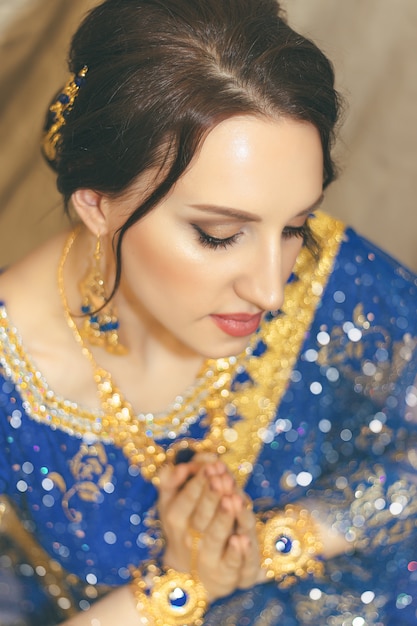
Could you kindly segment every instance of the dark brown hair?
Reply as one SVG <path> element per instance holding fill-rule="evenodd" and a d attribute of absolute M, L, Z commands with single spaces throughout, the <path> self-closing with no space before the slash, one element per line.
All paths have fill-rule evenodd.
<path fill-rule="evenodd" d="M 323 188 L 336 176 L 330 150 L 338 114 L 338 100 L 331 63 L 314 43 L 293 31 L 286 23 L 275 0 L 107 0 L 89 13 L 73 37 L 69 61 L 71 72 L 78 73 L 83 66 L 88 66 L 88 74 L 62 130 L 57 156 L 52 165 L 57 173 L 57 183 L 67 206 L 72 193 L 79 188 L 88 188 L 116 196 L 126 190 L 139 175 L 152 167 L 167 165 L 166 175 L 123 225 L 116 240 L 116 289 L 121 275 L 121 245 L 125 231 L 159 202 L 183 173 L 207 133 L 222 120 L 241 113 L 262 116 L 284 116 L 310 122 L 319 130 L 324 154 Z"/>

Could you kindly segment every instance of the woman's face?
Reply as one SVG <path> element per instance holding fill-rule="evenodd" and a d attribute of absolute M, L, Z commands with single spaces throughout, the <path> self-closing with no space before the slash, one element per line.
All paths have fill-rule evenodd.
<path fill-rule="evenodd" d="M 145 318 L 156 336 L 155 329 L 161 329 L 161 336 L 171 336 L 177 344 L 198 355 L 215 358 L 238 354 L 246 347 L 264 312 L 278 309 L 282 305 L 284 288 L 302 244 L 302 229 L 311 211 L 319 204 L 322 195 L 323 161 L 321 142 L 317 129 L 311 124 L 288 119 L 270 120 L 240 116 L 225 120 L 211 131 L 188 169 L 165 200 L 127 231 L 123 243 L 123 278 L 121 295 L 135 308 L 146 312 Z M 127 201 L 132 210 L 139 204 L 132 188 Z M 117 205 L 111 209 L 125 218 L 126 207 L 112 200 Z"/>

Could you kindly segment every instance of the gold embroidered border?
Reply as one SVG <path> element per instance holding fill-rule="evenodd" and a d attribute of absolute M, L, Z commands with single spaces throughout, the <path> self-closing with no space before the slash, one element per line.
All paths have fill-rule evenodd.
<path fill-rule="evenodd" d="M 225 433 L 225 438 L 232 444 L 222 457 L 235 475 L 239 484 L 244 485 L 252 470 L 253 464 L 262 446 L 261 432 L 272 420 L 287 386 L 290 375 L 299 355 L 306 333 L 313 321 L 316 309 L 329 277 L 344 234 L 345 227 L 343 223 L 320 212 L 311 221 L 311 227 L 321 246 L 320 258 L 316 263 L 307 249 L 303 249 L 297 260 L 294 272 L 300 279 L 286 285 L 283 314 L 261 329 L 260 337 L 268 347 L 263 356 L 250 358 L 245 367 L 255 383 L 253 387 L 232 393 L 231 401 L 237 408 L 238 414 L 244 418 Z"/>

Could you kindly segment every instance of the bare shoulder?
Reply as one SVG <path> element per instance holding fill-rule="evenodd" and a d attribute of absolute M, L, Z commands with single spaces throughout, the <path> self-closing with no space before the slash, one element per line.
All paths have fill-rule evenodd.
<path fill-rule="evenodd" d="M 59 296 L 57 286 L 57 268 L 64 240 L 66 235 L 64 233 L 55 237 L 20 260 L 5 271 L 0 276 L 0 299 L 6 306 L 9 318 L 18 329 L 20 334 L 32 345 L 32 337 L 42 335 L 42 327 L 46 325 L 42 321 L 48 320 L 49 333 L 53 328 L 53 321 L 56 317 L 56 311 L 59 304 Z"/>
<path fill-rule="evenodd" d="M 58 287 L 58 268 L 67 234 L 63 233 L 51 240 L 11 267 L 0 276 L 0 301 L 4 302 L 9 321 L 16 330 L 22 343 L 27 360 L 38 369 L 52 390 L 60 396 L 96 409 L 96 391 L 91 373 L 91 365 L 82 354 L 65 320 L 62 303 Z"/>

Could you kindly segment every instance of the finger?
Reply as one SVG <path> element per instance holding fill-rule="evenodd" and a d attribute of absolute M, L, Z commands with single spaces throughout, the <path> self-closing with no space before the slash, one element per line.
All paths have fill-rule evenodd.
<path fill-rule="evenodd" d="M 209 452 L 199 452 L 194 455 L 193 460 L 201 464 L 213 464 L 219 461 L 218 457 L 215 453 Z"/>
<path fill-rule="evenodd" d="M 189 478 L 197 473 L 201 466 L 199 463 L 192 461 L 188 463 L 183 463 L 176 465 L 166 465 L 160 470 L 159 477 L 159 491 L 162 497 L 166 497 L 181 488 Z"/>
<path fill-rule="evenodd" d="M 223 496 L 215 515 L 204 534 L 202 545 L 202 550 L 213 563 L 221 560 L 229 538 L 234 529 L 235 517 L 225 505 L 225 501 L 228 497 Z"/>
<path fill-rule="evenodd" d="M 222 499 L 222 507 L 226 510 L 231 514 L 235 516 L 237 522 L 238 518 L 242 511 L 244 504 L 241 495 L 236 493 L 232 493 L 231 495 L 225 495 Z"/>
<path fill-rule="evenodd" d="M 246 534 L 252 538 L 256 538 L 256 517 L 252 510 L 247 507 L 242 500 L 242 505 L 240 509 L 236 511 L 236 532 L 239 534 Z"/>
<path fill-rule="evenodd" d="M 207 529 L 215 516 L 223 495 L 212 488 L 210 482 L 207 482 L 192 516 L 191 521 L 191 527 L 203 534 Z"/>
<path fill-rule="evenodd" d="M 240 544 L 242 552 L 242 564 L 240 576 L 240 588 L 248 588 L 260 581 L 260 574 L 261 570 L 260 561 L 260 553 L 256 528 L 256 518 L 252 510 L 245 506 L 237 516 L 236 531 L 240 540 Z"/>
<path fill-rule="evenodd" d="M 200 532 L 204 531 L 211 521 L 219 504 L 220 499 L 223 494 L 229 494 L 233 493 L 235 486 L 234 480 L 226 468 L 225 464 L 216 459 L 204 463 L 204 473 L 207 478 L 207 483 L 196 507 L 192 522 L 193 527 Z M 208 454 L 204 460 L 203 455 L 199 455 L 198 460 L 199 463 L 210 458 Z"/>
<path fill-rule="evenodd" d="M 203 469 L 200 469 L 195 476 L 193 476 L 187 481 L 182 489 L 175 491 L 175 496 L 171 498 L 171 494 L 161 491 L 158 505 L 159 505 L 161 521 L 171 527 L 184 530 L 190 525 L 190 519 L 199 501 L 207 482 Z"/>
<path fill-rule="evenodd" d="M 224 550 L 223 561 L 226 566 L 231 569 L 237 570 L 241 568 L 243 563 L 244 557 L 243 558 L 241 537 L 235 535 L 231 535 Z"/>
<path fill-rule="evenodd" d="M 245 536 L 240 536 L 240 539 L 246 539 L 246 545 L 242 545 L 242 564 L 240 574 L 240 588 L 249 588 L 261 580 L 260 575 L 261 571 L 260 556 L 258 545 Z"/>
<path fill-rule="evenodd" d="M 228 472 L 227 466 L 221 461 L 218 459 L 211 459 L 213 460 L 207 462 L 206 465 L 206 471 L 208 476 L 215 475 L 219 475 L 224 474 Z"/>
<path fill-rule="evenodd" d="M 242 554 L 240 553 L 239 540 L 234 541 L 235 537 L 232 534 L 227 540 L 220 559 L 218 553 L 216 556 L 213 550 L 210 551 L 203 545 L 200 555 L 198 571 L 200 577 L 207 590 L 210 597 L 222 597 L 231 593 L 240 586 L 241 576 Z"/>
<path fill-rule="evenodd" d="M 229 472 L 225 472 L 216 474 L 209 473 L 208 470 L 212 468 L 207 468 L 206 472 L 208 476 L 210 485 L 212 489 L 220 494 L 229 495 L 235 492 L 236 488 L 235 480 L 234 479 Z"/>

